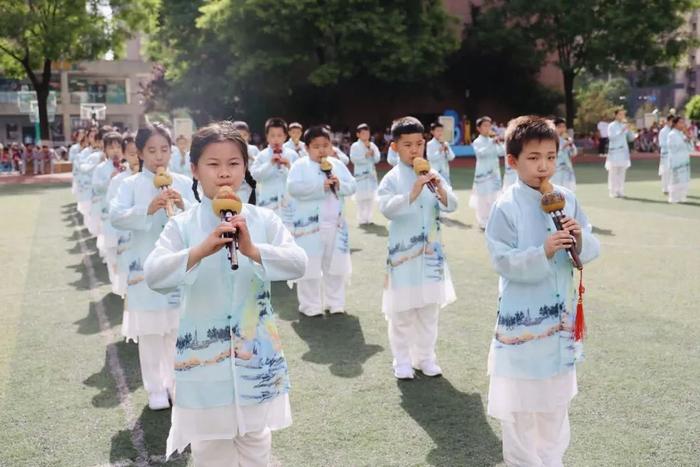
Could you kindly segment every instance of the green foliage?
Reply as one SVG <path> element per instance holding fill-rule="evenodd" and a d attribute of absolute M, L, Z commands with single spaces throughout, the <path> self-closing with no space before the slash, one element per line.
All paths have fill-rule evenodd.
<path fill-rule="evenodd" d="M 629 85 L 625 79 L 619 78 L 608 80 L 592 79 L 585 77 L 576 90 L 576 103 L 578 111 L 575 121 L 576 132 L 587 133 L 594 131 L 598 122 L 602 119 L 611 120 L 615 109 L 620 107 L 622 102 L 620 98 L 627 95 L 629 89 Z"/>
<path fill-rule="evenodd" d="M 216 0 L 189 2 L 178 0 L 165 0 L 161 10 L 157 32 L 149 49 L 153 58 L 167 66 L 166 79 L 173 83 L 168 90 L 170 103 L 199 109 L 201 118 L 208 116 L 224 117 L 233 112 L 279 112 L 290 106 L 296 95 L 314 88 L 316 96 L 326 96 L 326 103 L 332 93 L 358 82 L 399 85 L 424 82 L 446 70 L 446 58 L 459 47 L 455 21 L 445 11 L 440 2 L 428 0 L 394 1 L 364 0 Z"/>
<path fill-rule="evenodd" d="M 37 93 L 43 135 L 48 135 L 48 121 L 46 113 L 46 104 L 52 61 L 63 60 L 71 62 L 95 59 L 112 49 L 118 56 L 124 42 L 134 31 L 147 30 L 158 5 L 158 0 L 36 0 L 28 2 L 23 0 L 6 0 L 2 3 L 3 11 L 0 15 L 0 66 L 5 74 L 28 77 Z M 111 8 L 111 15 L 105 15 L 105 7 Z"/>
<path fill-rule="evenodd" d="M 700 120 L 700 95 L 694 95 L 685 106 L 685 117 L 691 120 L 696 121 Z"/>

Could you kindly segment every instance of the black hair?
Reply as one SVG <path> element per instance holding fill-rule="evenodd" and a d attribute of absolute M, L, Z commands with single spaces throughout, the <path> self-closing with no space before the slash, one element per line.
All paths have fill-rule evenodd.
<path fill-rule="evenodd" d="M 235 121 L 231 122 L 232 128 L 238 131 L 245 131 L 249 133 L 250 133 L 249 127 L 247 123 L 244 121 L 242 121 L 238 120 L 240 121 Z"/>
<path fill-rule="evenodd" d="M 331 136 L 330 132 L 325 125 L 317 125 L 311 127 L 306 130 L 304 134 L 302 139 L 305 144 L 309 146 L 312 140 L 319 137 L 323 137 L 331 141 Z"/>
<path fill-rule="evenodd" d="M 621 107 L 619 108 L 618 108 L 614 111 L 614 115 L 617 116 L 618 113 L 625 111 L 625 109 Z"/>
<path fill-rule="evenodd" d="M 666 121 L 670 122 L 671 121 L 672 121 L 675 116 L 674 114 L 669 114 L 668 116 L 667 114 Z"/>
<path fill-rule="evenodd" d="M 361 131 L 365 130 L 370 131 L 370 128 L 368 124 L 364 123 L 362 123 L 356 127 L 356 133 L 358 133 Z"/>
<path fill-rule="evenodd" d="M 192 137 L 190 153 L 190 160 L 193 165 L 197 164 L 206 147 L 210 144 L 229 141 L 234 143 L 239 149 L 243 157 L 245 168 L 245 181 L 251 187 L 252 191 L 248 201 L 249 204 L 256 204 L 256 182 L 248 170 L 249 160 L 248 147 L 247 143 L 239 131 L 236 127 L 237 122 L 223 121 L 211 123 L 195 132 Z M 193 183 L 192 188 L 195 198 L 201 202 L 197 188 L 199 183 L 197 179 L 193 177 Z"/>
<path fill-rule="evenodd" d="M 172 146 L 172 138 L 169 130 L 163 125 L 157 122 L 153 123 L 148 123 L 138 129 L 135 138 L 135 143 L 138 150 L 143 151 L 148 140 L 154 135 L 158 134 L 164 137 L 167 141 L 169 146 Z"/>
<path fill-rule="evenodd" d="M 492 119 L 491 118 L 487 116 L 483 116 L 476 120 L 476 127 L 479 128 L 483 123 L 487 122 L 492 123 Z"/>
<path fill-rule="evenodd" d="M 128 133 L 123 136 L 122 141 L 122 151 L 125 152 L 128 145 L 128 144 L 133 143 L 135 144 L 135 137 L 132 133 Z"/>
<path fill-rule="evenodd" d="M 550 140 L 555 143 L 557 152 L 559 148 L 559 139 L 552 121 L 541 117 L 532 115 L 530 116 L 521 116 L 514 119 L 509 122 L 505 134 L 506 153 L 516 158 L 522 153 L 523 147 L 527 142 L 535 140 L 539 141 L 546 140 Z"/>
<path fill-rule="evenodd" d="M 672 127 L 675 127 L 679 121 L 684 120 L 684 117 L 679 115 L 674 115 L 671 121 L 672 125 Z"/>
<path fill-rule="evenodd" d="M 435 130 L 437 128 L 442 128 L 444 127 L 443 124 L 438 121 L 439 122 L 435 122 L 431 123 L 430 128 L 431 131 Z"/>
<path fill-rule="evenodd" d="M 397 142 L 401 135 L 415 134 L 417 133 L 423 135 L 425 131 L 423 124 L 416 118 L 411 116 L 406 116 L 398 119 L 393 122 L 391 128 L 392 139 Z"/>
<path fill-rule="evenodd" d="M 120 147 L 123 145 L 123 138 L 121 134 L 117 132 L 113 131 L 110 131 L 103 136 L 102 140 L 105 148 L 115 142 L 119 143 Z"/>
<path fill-rule="evenodd" d="M 286 136 L 288 133 L 288 127 L 286 121 L 281 118 L 273 117 L 268 119 L 265 123 L 265 134 L 267 135 L 271 128 L 282 128 Z"/>
<path fill-rule="evenodd" d="M 553 119 L 553 122 L 556 127 L 557 126 L 561 124 L 566 124 L 566 122 L 563 118 L 559 117 L 557 117 Z"/>

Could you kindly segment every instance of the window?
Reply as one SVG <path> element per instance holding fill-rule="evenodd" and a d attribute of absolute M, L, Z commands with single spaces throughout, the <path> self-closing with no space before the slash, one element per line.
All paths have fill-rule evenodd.
<path fill-rule="evenodd" d="M 68 84 L 71 104 L 92 103 L 121 104 L 128 104 L 126 89 L 126 79 L 97 78 L 69 76 Z"/>

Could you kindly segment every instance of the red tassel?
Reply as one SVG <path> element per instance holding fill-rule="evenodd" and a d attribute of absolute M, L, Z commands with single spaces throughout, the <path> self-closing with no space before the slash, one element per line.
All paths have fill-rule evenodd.
<path fill-rule="evenodd" d="M 581 341 L 585 336 L 586 332 L 586 328 L 584 314 L 583 301 L 583 297 L 585 290 L 583 283 L 583 272 L 581 269 L 580 274 L 580 278 L 578 300 L 574 325 L 573 329 L 573 333 L 575 341 Z"/>

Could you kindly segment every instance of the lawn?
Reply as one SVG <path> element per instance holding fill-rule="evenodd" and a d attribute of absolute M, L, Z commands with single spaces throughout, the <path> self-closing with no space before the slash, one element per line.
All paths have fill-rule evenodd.
<path fill-rule="evenodd" d="M 354 274 L 347 293 L 347 315 L 322 318 L 299 318 L 295 294 L 283 284 L 273 284 L 273 299 L 291 372 L 294 425 L 273 435 L 274 462 L 286 466 L 485 466 L 502 464 L 499 424 L 485 415 L 487 387 L 486 358 L 496 310 L 497 277 L 491 268 L 483 237 L 468 206 L 472 169 L 458 169 L 453 173 L 461 207 L 447 219 L 443 238 L 459 300 L 441 314 L 438 354 L 445 377 L 398 383 L 393 377 L 385 322 L 380 309 L 387 230 L 385 219 L 375 212 L 376 225 L 359 229 L 355 224 L 353 202 L 348 203 Z M 110 294 L 106 271 L 96 252 L 95 241 L 81 225 L 69 187 L 62 185 L 0 186 L 0 261 L 3 266 L 0 287 L 2 331 L 0 347 L 0 466 L 73 466 L 161 464 L 169 425 L 169 412 L 149 412 L 140 378 L 136 345 L 124 343 L 120 337 L 122 300 Z M 654 161 L 636 161 L 628 174 L 627 199 L 609 199 L 604 171 L 598 163 L 577 166 L 578 196 L 601 242 L 601 257 L 586 269 L 588 336 L 586 343 L 587 361 L 579 367 L 579 393 L 571 408 L 572 441 L 564 462 L 572 466 L 697 466 L 700 453 L 700 321 L 697 314 L 700 276 L 700 180 L 694 178 L 689 203 L 669 206 L 662 195 Z M 187 454 L 167 465 L 192 465 Z M 694 172 L 700 173 L 699 159 L 694 159 Z"/>

